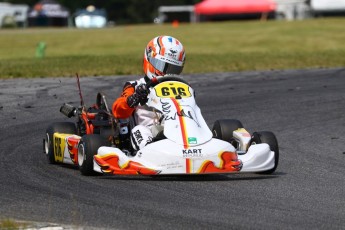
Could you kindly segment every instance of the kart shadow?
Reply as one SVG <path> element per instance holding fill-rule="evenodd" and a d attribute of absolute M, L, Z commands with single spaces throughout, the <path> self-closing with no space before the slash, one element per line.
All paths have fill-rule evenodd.
<path fill-rule="evenodd" d="M 78 166 L 74 165 L 66 164 L 57 164 L 58 167 L 60 167 L 68 169 L 75 170 L 79 171 L 79 170 Z"/>
<path fill-rule="evenodd" d="M 146 175 L 114 175 L 98 174 L 91 176 L 87 176 L 99 179 L 110 180 L 130 180 L 153 181 L 237 181 L 256 180 L 260 180 L 273 179 L 278 178 L 287 174 L 283 172 L 276 172 L 272 174 L 249 173 L 233 174 L 199 174 L 167 175 L 152 175 L 154 176 Z M 66 168 L 79 171 L 77 166 L 71 165 L 61 164 L 60 167 Z"/>
<path fill-rule="evenodd" d="M 131 176 L 125 175 L 103 175 L 97 178 L 107 180 L 131 180 L 154 181 L 234 181 L 257 180 L 262 180 L 279 178 L 281 176 L 286 175 L 286 173 L 278 172 L 271 175 L 258 174 L 254 173 L 232 174 L 216 174 L 182 175 L 157 175 L 153 176 L 135 175 Z"/>

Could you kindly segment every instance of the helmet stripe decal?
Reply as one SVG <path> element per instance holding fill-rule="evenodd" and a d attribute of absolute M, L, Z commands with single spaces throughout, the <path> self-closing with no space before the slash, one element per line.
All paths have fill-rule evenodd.
<path fill-rule="evenodd" d="M 158 41 L 160 45 L 161 50 L 160 48 L 160 53 L 163 57 L 164 56 L 165 50 L 165 48 L 162 41 L 163 37 L 164 36 L 160 36 L 158 40 Z"/>
<path fill-rule="evenodd" d="M 161 36 L 159 36 L 158 38 L 157 36 L 157 41 L 156 42 L 159 48 L 160 49 L 155 52 L 160 53 L 161 48 L 160 39 Z"/>
<path fill-rule="evenodd" d="M 178 60 L 181 61 L 182 61 L 184 54 L 184 50 L 181 51 L 183 52 L 180 52 Z"/>

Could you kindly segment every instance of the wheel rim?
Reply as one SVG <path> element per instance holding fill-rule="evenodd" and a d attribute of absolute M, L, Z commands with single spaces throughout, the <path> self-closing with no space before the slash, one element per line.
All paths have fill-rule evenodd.
<path fill-rule="evenodd" d="M 82 166 L 85 159 L 85 150 L 83 145 L 79 145 L 78 148 L 78 162 L 79 166 Z"/>
<path fill-rule="evenodd" d="M 46 136 L 44 140 L 44 150 L 46 155 L 50 154 L 49 153 L 49 141 L 50 143 L 49 139 L 49 135 L 50 134 L 46 133 Z"/>

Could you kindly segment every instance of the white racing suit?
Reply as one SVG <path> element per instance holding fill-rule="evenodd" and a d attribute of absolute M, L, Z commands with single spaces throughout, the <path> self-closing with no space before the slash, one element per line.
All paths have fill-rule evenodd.
<path fill-rule="evenodd" d="M 114 116 L 120 120 L 120 124 L 124 119 L 128 121 L 130 116 L 133 116 L 134 126 L 130 132 L 130 138 L 132 145 L 135 150 L 138 150 L 142 148 L 152 141 L 154 136 L 151 129 L 155 123 L 158 119 L 157 114 L 149 109 L 146 105 L 139 105 L 134 108 L 129 107 L 127 103 L 127 97 L 131 95 L 135 92 L 136 87 L 142 84 L 147 84 L 144 78 L 134 81 L 130 81 L 125 83 L 121 97 L 117 99 L 114 103 L 112 108 Z M 120 129 L 120 135 L 121 131 L 126 132 L 126 129 Z"/>
<path fill-rule="evenodd" d="M 155 116 L 156 116 L 154 112 L 146 110 L 144 106 L 138 106 L 134 114 L 134 119 L 137 125 L 136 126 L 132 128 L 130 136 L 131 142 L 135 150 L 139 150 L 145 146 L 149 143 L 153 141 L 153 135 L 151 129 L 154 123 Z"/>

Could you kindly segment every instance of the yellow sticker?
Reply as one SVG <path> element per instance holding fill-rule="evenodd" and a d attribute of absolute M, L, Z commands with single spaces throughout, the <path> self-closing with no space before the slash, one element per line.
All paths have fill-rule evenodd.
<path fill-rule="evenodd" d="M 57 162 L 63 162 L 64 154 L 66 143 L 65 138 L 72 135 L 70 134 L 54 133 L 53 138 L 54 154 L 56 163 Z"/>
<path fill-rule="evenodd" d="M 182 98 L 190 97 L 191 95 L 190 90 L 189 92 L 189 87 L 187 84 L 180 82 L 171 81 L 167 81 L 157 85 L 155 88 L 156 94 L 159 97 L 163 98 L 167 98 L 179 96 Z"/>

